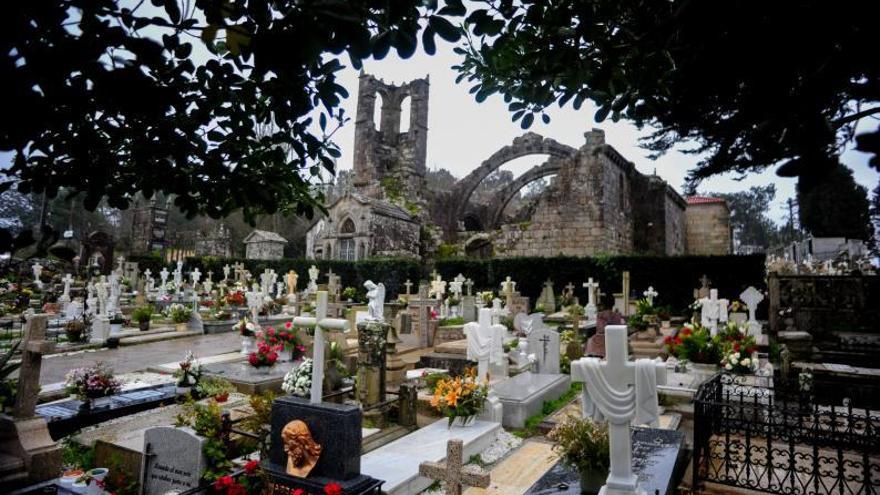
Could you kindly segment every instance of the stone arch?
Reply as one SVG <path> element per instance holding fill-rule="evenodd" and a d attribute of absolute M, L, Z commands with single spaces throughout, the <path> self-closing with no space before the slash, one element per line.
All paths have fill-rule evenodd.
<path fill-rule="evenodd" d="M 551 159 L 540 165 L 534 167 L 521 175 L 512 182 L 504 187 L 497 195 L 498 199 L 490 215 L 491 223 L 491 228 L 498 228 L 504 210 L 509 203 L 521 189 L 530 183 L 548 176 L 557 174 L 560 169 L 560 159 Z"/>
<path fill-rule="evenodd" d="M 513 140 L 512 144 L 504 147 L 494 153 L 477 168 L 456 184 L 451 192 L 456 203 L 455 218 L 460 218 L 464 212 L 476 187 L 490 174 L 511 160 L 529 155 L 542 154 L 550 155 L 551 159 L 568 157 L 576 153 L 576 149 L 535 133 L 529 132 Z"/>
<path fill-rule="evenodd" d="M 409 93 L 406 93 L 401 100 L 400 105 L 400 122 L 399 133 L 408 133 L 411 127 L 412 109 L 412 105 L 413 99 Z"/>
<path fill-rule="evenodd" d="M 381 132 L 382 128 L 382 113 L 384 100 L 382 95 L 378 90 L 375 94 L 374 106 L 372 116 L 373 126 L 376 131 Z"/>
<path fill-rule="evenodd" d="M 357 230 L 356 225 L 352 218 L 347 217 L 340 223 L 339 234 L 354 234 Z"/>
<path fill-rule="evenodd" d="M 485 233 L 480 233 L 472 236 L 464 242 L 464 248 L 465 254 L 468 258 L 487 259 L 491 257 L 493 253 L 493 247 L 491 239 L 489 235 Z"/>

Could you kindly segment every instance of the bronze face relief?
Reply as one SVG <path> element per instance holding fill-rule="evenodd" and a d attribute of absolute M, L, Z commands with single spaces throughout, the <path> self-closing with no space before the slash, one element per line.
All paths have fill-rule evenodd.
<path fill-rule="evenodd" d="M 298 477 L 307 477 L 308 475 L 318 462 L 322 449 L 321 445 L 317 444 L 312 437 L 307 425 L 302 420 L 293 420 L 286 425 L 282 430 L 281 434 L 284 450 L 288 457 L 286 470 L 287 474 Z"/>

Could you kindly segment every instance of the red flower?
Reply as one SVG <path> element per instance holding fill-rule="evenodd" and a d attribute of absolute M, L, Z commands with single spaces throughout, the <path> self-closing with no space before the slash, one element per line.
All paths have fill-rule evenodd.
<path fill-rule="evenodd" d="M 237 483 L 231 486 L 230 486 L 227 492 L 227 495 L 247 495 L 247 489 L 242 485 Z"/>
<path fill-rule="evenodd" d="M 234 484 L 234 480 L 231 476 L 227 475 L 219 478 L 215 481 L 214 486 L 214 490 L 218 492 L 222 492 L 226 489 Z"/>
<path fill-rule="evenodd" d="M 248 361 L 252 366 L 256 366 L 259 362 L 259 358 L 256 353 L 250 353 L 248 357 Z"/>
<path fill-rule="evenodd" d="M 692 331 L 690 327 L 685 327 L 680 331 L 681 335 L 685 337 L 691 335 Z"/>
<path fill-rule="evenodd" d="M 737 352 L 740 350 L 740 344 L 738 343 L 734 343 L 733 348 L 734 351 Z"/>
<path fill-rule="evenodd" d="M 285 328 L 289 330 L 290 329 L 292 328 L 292 323 L 290 322 L 286 322 L 285 324 Z"/>
<path fill-rule="evenodd" d="M 340 485 L 334 482 L 331 482 L 324 486 L 323 490 L 325 495 L 342 495 L 342 489 Z"/>
<path fill-rule="evenodd" d="M 673 341 L 675 345 L 681 345 L 682 343 L 682 339 L 679 337 L 675 337 Z"/>
<path fill-rule="evenodd" d="M 259 461 L 255 460 L 251 460 L 245 464 L 244 469 L 246 475 L 250 476 L 254 475 L 259 467 Z"/>
<path fill-rule="evenodd" d="M 304 491 L 301 489 L 297 489 L 293 491 L 291 495 L 306 495 Z"/>
<path fill-rule="evenodd" d="M 270 339 L 270 343 L 272 344 L 276 344 L 278 343 L 278 339 L 275 337 L 271 337 Z"/>
<path fill-rule="evenodd" d="M 275 335 L 275 331 L 274 328 L 270 327 L 267 329 L 267 333 L 270 337 L 271 336 Z"/>

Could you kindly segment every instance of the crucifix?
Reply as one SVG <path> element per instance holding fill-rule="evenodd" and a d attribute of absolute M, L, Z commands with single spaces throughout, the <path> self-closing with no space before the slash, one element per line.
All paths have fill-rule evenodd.
<path fill-rule="evenodd" d="M 404 285 L 406 288 L 406 299 L 409 300 L 411 293 L 411 288 L 413 284 L 410 280 L 411 279 L 407 279 Z"/>
<path fill-rule="evenodd" d="M 469 278 L 467 278 L 464 282 L 464 283 L 466 290 L 466 295 L 471 297 L 472 293 L 472 288 L 474 284 L 473 280 Z"/>
<path fill-rule="evenodd" d="M 587 282 L 583 283 L 582 287 L 586 288 L 588 293 L 588 307 L 592 306 L 594 309 L 596 306 L 596 291 L 599 287 L 598 282 L 594 282 L 593 278 L 589 277 Z"/>
<path fill-rule="evenodd" d="M 608 325 L 605 330 L 606 356 L 604 361 L 594 357 L 582 358 L 572 363 L 572 380 L 584 382 L 582 402 L 584 416 L 603 417 L 609 422 L 610 473 L 600 493 L 620 495 L 631 495 L 644 494 L 632 469 L 632 449 L 630 431 L 630 424 L 633 419 L 639 424 L 655 424 L 659 418 L 659 408 L 657 400 L 657 385 L 666 384 L 666 372 L 665 363 L 643 358 L 631 363 L 628 354 L 627 327 L 623 325 Z"/>
<path fill-rule="evenodd" d="M 424 462 L 419 465 L 419 475 L 431 479 L 444 481 L 446 485 L 445 495 L 462 495 L 463 485 L 481 488 L 488 488 L 490 484 L 490 474 L 477 465 L 469 465 L 463 466 L 463 439 L 450 439 L 447 444 L 447 454 L 444 462 Z"/>
<path fill-rule="evenodd" d="M 660 294 L 651 286 L 649 286 L 647 290 L 643 292 L 643 294 L 648 301 L 651 306 L 653 306 L 654 298 Z"/>
<path fill-rule="evenodd" d="M 348 319 L 327 318 L 328 291 L 318 291 L 316 299 L 315 317 L 300 316 L 293 318 L 293 325 L 297 327 L 314 328 L 313 351 L 313 359 L 310 400 L 311 404 L 320 404 L 322 400 L 324 369 L 325 342 L 324 335 L 324 330 L 333 331 L 348 332 L 349 328 Z"/>
<path fill-rule="evenodd" d="M 549 335 L 545 333 L 543 337 L 539 339 L 539 342 L 541 342 L 543 347 L 543 355 L 541 363 L 545 363 L 547 359 L 548 346 L 551 340 Z"/>

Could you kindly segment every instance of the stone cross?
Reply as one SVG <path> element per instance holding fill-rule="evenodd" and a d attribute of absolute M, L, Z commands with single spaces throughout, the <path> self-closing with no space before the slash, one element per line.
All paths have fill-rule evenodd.
<path fill-rule="evenodd" d="M 315 317 L 298 316 L 293 319 L 293 326 L 314 328 L 313 351 L 313 360 L 310 402 L 319 405 L 322 401 L 325 347 L 324 330 L 347 332 L 350 326 L 347 319 L 327 318 L 328 291 L 317 291 Z"/>
<path fill-rule="evenodd" d="M 649 304 L 653 306 L 654 298 L 658 296 L 659 294 L 651 285 L 647 290 L 643 292 L 643 294 L 647 300 L 648 300 Z"/>
<path fill-rule="evenodd" d="M 429 343 L 428 326 L 429 318 L 429 311 L 436 306 L 436 302 L 428 297 L 428 288 L 427 284 L 420 284 L 419 288 L 418 299 L 409 301 L 409 307 L 417 311 L 417 317 L 419 332 L 419 337 L 420 347 L 427 347 Z"/>
<path fill-rule="evenodd" d="M 251 312 L 252 321 L 258 324 L 258 316 L 259 310 L 262 306 L 263 302 L 263 296 L 256 283 L 254 284 L 251 290 L 245 293 L 247 305 Z"/>
<path fill-rule="evenodd" d="M 464 283 L 466 289 L 466 293 L 467 297 L 472 295 L 472 290 L 474 283 L 470 278 L 467 278 Z"/>
<path fill-rule="evenodd" d="M 460 298 L 462 291 L 462 281 L 453 280 L 449 285 L 450 291 L 454 297 Z"/>
<path fill-rule="evenodd" d="M 593 278 L 589 277 L 587 282 L 583 283 L 582 286 L 587 289 L 588 296 L 588 300 L 587 309 L 591 308 L 595 311 L 597 306 L 596 303 L 596 294 L 599 287 L 598 282 L 594 282 Z M 595 319 L 595 315 L 593 318 L 589 318 L 589 314 L 587 319 Z"/>
<path fill-rule="evenodd" d="M 759 290 L 752 286 L 749 286 L 745 291 L 740 294 L 740 298 L 747 306 L 749 315 L 748 320 L 749 334 L 750 334 L 756 337 L 760 335 L 761 331 L 761 324 L 757 322 L 755 314 L 758 305 L 764 299 L 764 295 Z"/>
<path fill-rule="evenodd" d="M 584 381 L 583 393 L 584 417 L 593 413 L 586 410 L 588 405 L 592 405 L 605 415 L 609 425 L 610 461 L 610 473 L 601 492 L 623 495 L 636 495 L 645 492 L 639 490 L 638 481 L 632 470 L 632 449 L 630 431 L 630 423 L 637 414 L 641 399 L 647 397 L 638 397 L 635 388 L 638 363 L 629 361 L 628 350 L 628 334 L 626 325 L 607 325 L 605 333 L 606 360 L 602 361 L 597 358 L 583 358 L 572 363 L 572 381 Z M 666 372 L 665 363 L 645 360 L 652 363 L 657 385 L 666 384 Z M 596 391 L 588 392 L 595 384 L 593 375 L 585 370 L 598 367 L 600 393 Z M 653 391 L 656 402 L 656 386 Z"/>
<path fill-rule="evenodd" d="M 69 294 L 71 283 L 75 280 L 69 272 L 62 280 L 64 284 L 63 295 L 69 298 Z"/>
<path fill-rule="evenodd" d="M 431 275 L 431 279 L 434 280 L 441 278 L 440 274 L 437 272 L 436 268 L 435 268 L 430 275 Z"/>
<path fill-rule="evenodd" d="M 478 466 L 472 465 L 463 466 L 463 439 L 450 439 L 447 444 L 447 454 L 444 462 L 424 462 L 419 465 L 419 475 L 431 479 L 444 481 L 446 485 L 445 495 L 462 495 L 463 485 L 481 488 L 487 488 L 490 484 L 490 474 Z"/>
<path fill-rule="evenodd" d="M 197 266 L 191 273 L 191 279 L 193 283 L 193 287 L 195 287 L 199 282 L 201 278 L 201 273 Z"/>
<path fill-rule="evenodd" d="M 446 289 L 446 282 L 442 280 L 443 279 L 438 274 L 431 283 L 431 288 L 428 295 L 437 299 L 441 299 L 445 293 Z"/>
<path fill-rule="evenodd" d="M 716 335 L 718 331 L 718 322 L 727 322 L 728 318 L 727 309 L 728 303 L 727 299 L 718 299 L 718 289 L 710 289 L 708 298 L 701 299 L 701 324 L 709 329 L 712 336 Z"/>
<path fill-rule="evenodd" d="M 152 277 L 152 273 L 150 269 L 148 268 L 146 269 L 145 269 L 143 274 L 144 276 L 144 278 L 149 279 Z"/>
<path fill-rule="evenodd" d="M 406 288 L 406 298 L 408 301 L 410 294 L 411 296 L 411 288 L 413 284 L 410 280 L 411 279 L 407 279 L 404 285 Z"/>
<path fill-rule="evenodd" d="M 230 272 L 230 268 L 229 264 L 225 264 L 222 270 L 224 275 L 223 281 L 226 281 Z"/>
<path fill-rule="evenodd" d="M 40 388 L 40 373 L 43 354 L 51 352 L 55 343 L 45 340 L 45 335 L 48 315 L 44 314 L 37 314 L 27 318 L 25 329 L 25 334 L 22 340 L 22 355 L 18 381 L 16 401 L 13 410 L 13 417 L 22 419 L 34 416 Z"/>
<path fill-rule="evenodd" d="M 478 378 L 482 380 L 486 378 L 489 372 L 489 363 L 501 364 L 506 358 L 503 354 L 503 339 L 506 332 L 506 326 L 498 324 L 492 324 L 492 310 L 488 308 L 479 309 L 478 322 L 466 323 L 462 329 L 467 339 L 467 360 L 478 361 Z"/>
<path fill-rule="evenodd" d="M 32 267 L 33 274 L 35 283 L 38 287 L 42 288 L 42 283 L 40 279 L 40 276 L 42 272 L 43 266 L 37 261 Z"/>

